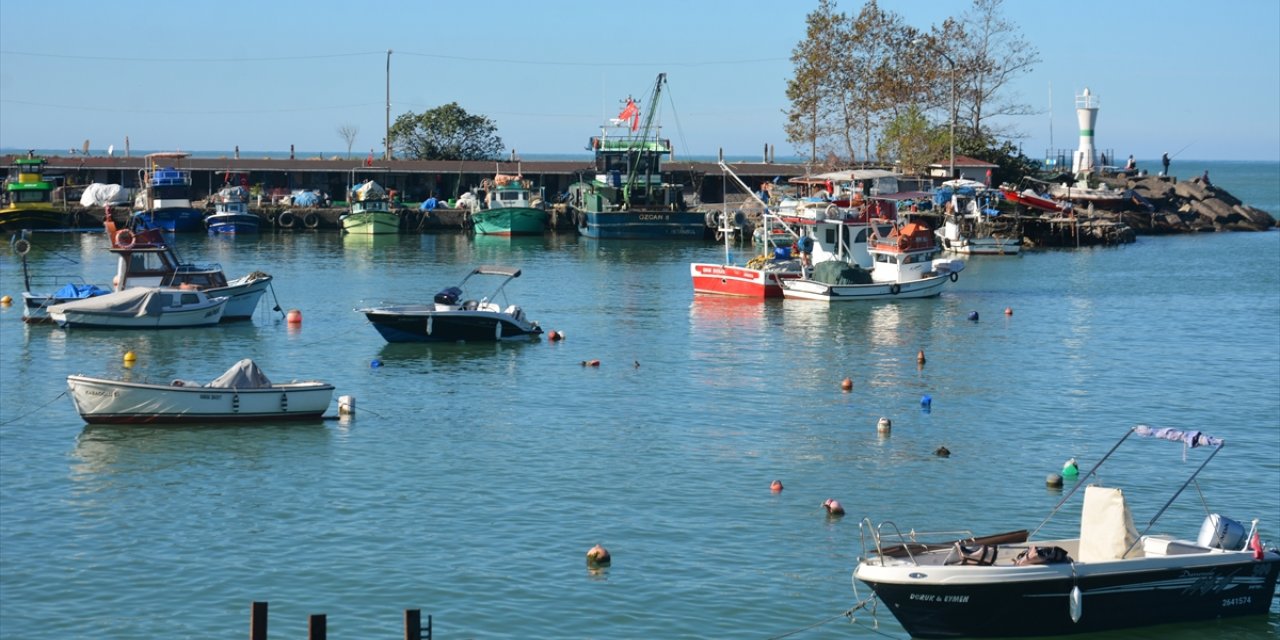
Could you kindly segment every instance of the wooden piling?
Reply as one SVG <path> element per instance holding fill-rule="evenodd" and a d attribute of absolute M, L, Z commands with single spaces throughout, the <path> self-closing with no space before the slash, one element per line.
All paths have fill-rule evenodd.
<path fill-rule="evenodd" d="M 312 614 L 309 616 L 308 629 L 308 640 L 326 640 L 327 632 L 327 619 L 326 614 Z"/>
<path fill-rule="evenodd" d="M 268 602 L 252 602 L 251 609 L 251 621 L 250 640 L 267 640 L 268 618 Z"/>

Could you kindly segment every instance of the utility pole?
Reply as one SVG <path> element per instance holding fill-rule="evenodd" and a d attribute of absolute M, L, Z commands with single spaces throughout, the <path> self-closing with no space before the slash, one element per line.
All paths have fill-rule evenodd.
<path fill-rule="evenodd" d="M 384 160 L 391 161 L 391 153 L 392 143 L 390 133 L 390 112 L 391 108 L 390 97 L 390 65 L 392 50 L 388 49 L 387 53 L 386 68 L 386 130 L 385 143 Z"/>

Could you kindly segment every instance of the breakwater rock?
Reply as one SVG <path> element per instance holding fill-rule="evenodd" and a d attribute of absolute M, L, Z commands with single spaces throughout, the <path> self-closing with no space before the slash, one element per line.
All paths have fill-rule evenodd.
<path fill-rule="evenodd" d="M 1264 231 L 1276 227 L 1276 219 L 1267 212 L 1244 203 L 1225 190 L 1215 186 L 1199 177 L 1177 182 L 1166 176 L 1115 177 L 1106 180 L 1109 185 L 1130 189 L 1135 196 L 1133 200 L 1134 209 L 1123 212 L 1123 221 L 1140 234 L 1163 234 L 1232 231 Z"/>

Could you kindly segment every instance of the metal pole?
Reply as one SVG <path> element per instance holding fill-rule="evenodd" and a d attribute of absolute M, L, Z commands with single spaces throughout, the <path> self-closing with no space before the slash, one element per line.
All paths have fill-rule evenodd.
<path fill-rule="evenodd" d="M 387 53 L 386 68 L 386 128 L 385 143 L 384 160 L 389 161 L 391 157 L 390 117 L 391 104 L 390 103 L 390 63 L 392 50 L 388 49 Z"/>
<path fill-rule="evenodd" d="M 943 51 L 939 50 L 939 53 L 949 62 L 951 81 L 950 126 L 950 168 L 949 179 L 955 179 L 955 130 L 957 114 L 957 107 L 956 66 L 954 60 Z"/>

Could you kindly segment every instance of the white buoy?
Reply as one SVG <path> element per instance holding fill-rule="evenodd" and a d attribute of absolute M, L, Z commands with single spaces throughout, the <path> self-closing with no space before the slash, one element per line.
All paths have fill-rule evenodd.
<path fill-rule="evenodd" d="M 883 434 L 888 434 L 891 430 L 892 425 L 891 420 L 886 417 L 881 417 L 877 424 L 877 429 L 878 433 Z"/>
<path fill-rule="evenodd" d="M 355 413 L 356 400 L 353 396 L 347 395 L 339 396 L 338 403 L 339 415 L 354 415 Z"/>

